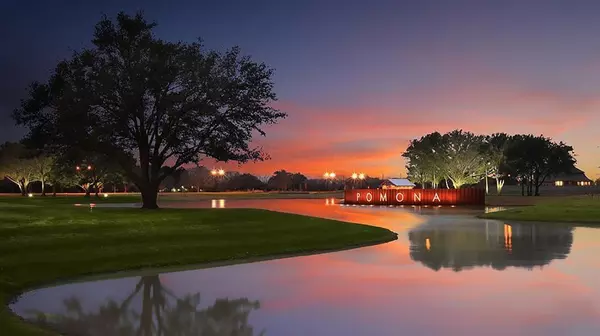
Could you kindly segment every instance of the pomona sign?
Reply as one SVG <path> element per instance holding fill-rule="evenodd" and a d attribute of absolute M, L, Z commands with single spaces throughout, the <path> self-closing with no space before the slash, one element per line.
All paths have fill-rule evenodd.
<path fill-rule="evenodd" d="M 344 200 L 344 204 L 375 205 L 485 205 L 485 190 L 478 188 L 467 188 L 465 189 L 354 189 L 345 191 Z"/>

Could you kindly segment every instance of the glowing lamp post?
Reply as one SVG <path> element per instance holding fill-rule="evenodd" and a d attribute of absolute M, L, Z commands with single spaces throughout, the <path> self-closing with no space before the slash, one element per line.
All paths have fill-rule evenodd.
<path fill-rule="evenodd" d="M 327 182 L 328 187 L 330 183 L 335 179 L 336 175 L 334 172 L 325 172 L 323 176 Z"/>
<path fill-rule="evenodd" d="M 351 176 L 351 177 L 353 181 L 353 186 L 355 186 L 357 180 L 358 180 L 360 185 L 362 185 L 362 182 L 365 178 L 365 174 L 363 173 L 353 173 Z"/>
<path fill-rule="evenodd" d="M 94 170 L 92 165 L 87 165 L 79 166 L 80 165 L 76 166 L 76 170 L 77 172 L 81 172 L 82 170 L 86 170 L 91 172 L 92 174 L 92 180 L 94 184 L 96 181 L 96 179 L 95 170 Z M 90 195 L 89 194 L 89 187 L 88 189 L 88 193 L 86 193 L 86 196 Z M 96 196 L 97 194 L 98 190 L 97 192 L 96 190 Z M 95 187 L 96 189 L 96 186 Z"/>
<path fill-rule="evenodd" d="M 213 169 L 212 171 L 211 169 L 211 174 L 215 179 L 216 182 L 215 189 L 218 190 L 218 186 L 219 178 L 220 178 L 224 177 L 225 173 L 226 172 L 222 169 Z"/>

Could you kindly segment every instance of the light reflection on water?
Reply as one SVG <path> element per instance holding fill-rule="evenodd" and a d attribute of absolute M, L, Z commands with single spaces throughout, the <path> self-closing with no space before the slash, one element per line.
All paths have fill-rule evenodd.
<path fill-rule="evenodd" d="M 399 233 L 398 241 L 380 245 L 340 252 L 223 267 L 67 285 L 27 292 L 12 308 L 24 317 L 34 319 L 46 316 L 46 322 L 72 334 L 98 335 L 260 335 L 362 335 L 600 335 L 600 262 L 600 230 L 551 224 L 511 223 L 473 218 L 485 209 L 454 208 L 382 207 L 339 206 L 326 200 L 280 200 L 222 201 L 209 202 L 188 203 L 170 206 L 222 208 L 227 207 L 254 207 L 382 226 Z"/>

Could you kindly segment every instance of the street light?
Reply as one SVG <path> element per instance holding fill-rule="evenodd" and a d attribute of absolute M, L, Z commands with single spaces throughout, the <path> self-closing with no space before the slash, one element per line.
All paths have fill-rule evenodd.
<path fill-rule="evenodd" d="M 337 175 L 333 172 L 325 172 L 323 176 L 327 180 L 327 184 L 331 183 L 330 182 L 330 180 L 333 180 L 336 176 Z"/>
<path fill-rule="evenodd" d="M 357 179 L 361 181 L 365 179 L 365 174 L 363 173 L 353 173 L 351 177 L 352 177 L 353 181 L 353 185 L 354 185 Z"/>
<path fill-rule="evenodd" d="M 211 171 L 211 175 L 215 177 L 216 182 L 215 185 L 215 189 L 218 190 L 218 186 L 219 178 L 220 178 L 224 177 L 225 173 L 226 172 L 222 169 L 212 169 Z"/>
<path fill-rule="evenodd" d="M 79 172 L 85 168 L 86 170 L 91 172 L 92 174 L 92 182 L 88 184 L 94 187 L 95 193 L 96 191 L 96 196 L 98 196 L 99 189 L 97 187 L 96 182 L 97 184 L 96 177 L 96 171 L 92 168 L 95 168 L 93 166 L 88 164 L 89 165 L 83 165 L 84 168 L 81 167 L 80 165 L 76 166 L 76 171 Z M 86 193 L 87 196 L 91 190 L 87 189 L 89 190 Z"/>

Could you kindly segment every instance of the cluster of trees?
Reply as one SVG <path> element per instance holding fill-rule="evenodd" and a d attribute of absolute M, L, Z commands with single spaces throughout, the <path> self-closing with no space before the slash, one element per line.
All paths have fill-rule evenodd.
<path fill-rule="evenodd" d="M 97 196 L 108 184 L 114 188 L 122 186 L 125 190 L 128 183 L 122 169 L 106 156 L 80 153 L 71 152 L 67 155 L 58 156 L 53 154 L 27 148 L 23 143 L 7 142 L 0 146 L 0 176 L 11 182 L 18 188 L 22 195 L 27 195 L 34 183 L 39 183 L 42 196 L 45 196 L 49 186 L 52 187 L 52 192 L 55 196 L 58 190 L 68 190 L 73 187 L 77 187 L 88 196 L 93 192 Z"/>
<path fill-rule="evenodd" d="M 54 196 L 58 190 L 67 190 L 76 187 L 85 192 L 88 197 L 92 192 L 98 195 L 108 184 L 114 188 L 122 186 L 126 189 L 127 181 L 122 170 L 107 157 L 96 155 L 78 155 L 60 156 L 27 148 L 23 143 L 7 142 L 0 146 L 0 176 L 14 184 L 24 197 L 30 191 L 33 184 L 38 183 L 42 196 L 46 196 L 49 185 Z"/>
<path fill-rule="evenodd" d="M 505 179 L 509 177 L 513 178 L 520 183 L 523 195 L 539 195 L 539 188 L 547 178 L 553 175 L 570 172 L 574 168 L 575 160 L 572 147 L 561 142 L 557 143 L 551 139 L 543 136 L 523 135 L 510 135 L 503 133 L 497 133 L 490 135 L 478 135 L 460 130 L 456 130 L 443 134 L 434 132 L 417 139 L 412 140 L 403 155 L 407 160 L 407 166 L 408 175 L 411 180 L 424 186 L 438 187 L 443 182 L 447 188 L 457 188 L 478 183 L 483 179 L 491 178 L 495 180 L 498 194 L 501 192 Z"/>
<path fill-rule="evenodd" d="M 85 153 L 85 158 L 98 157 L 118 166 L 123 175 L 141 191 L 143 208 L 157 209 L 157 194 L 162 181 L 176 173 L 186 164 L 200 162 L 203 157 L 210 157 L 223 162 L 231 161 L 243 162 L 269 159 L 260 147 L 252 147 L 251 140 L 256 134 L 265 135 L 263 128 L 286 117 L 285 113 L 273 108 L 272 103 L 276 98 L 272 80 L 273 70 L 263 63 L 256 62 L 244 55 L 235 47 L 224 52 L 205 50 L 201 43 L 171 42 L 160 39 L 153 33 L 157 23 L 147 21 L 142 14 L 130 15 L 120 12 L 114 20 L 105 17 L 96 24 L 90 47 L 73 53 L 72 58 L 59 62 L 47 82 L 32 82 L 27 96 L 13 114 L 15 121 L 29 130 L 24 143 L 36 150 L 58 158 L 78 157 L 78 153 Z M 21 174 L 18 179 L 22 185 L 29 180 Z M 97 188 L 100 180 L 89 184 Z"/>

